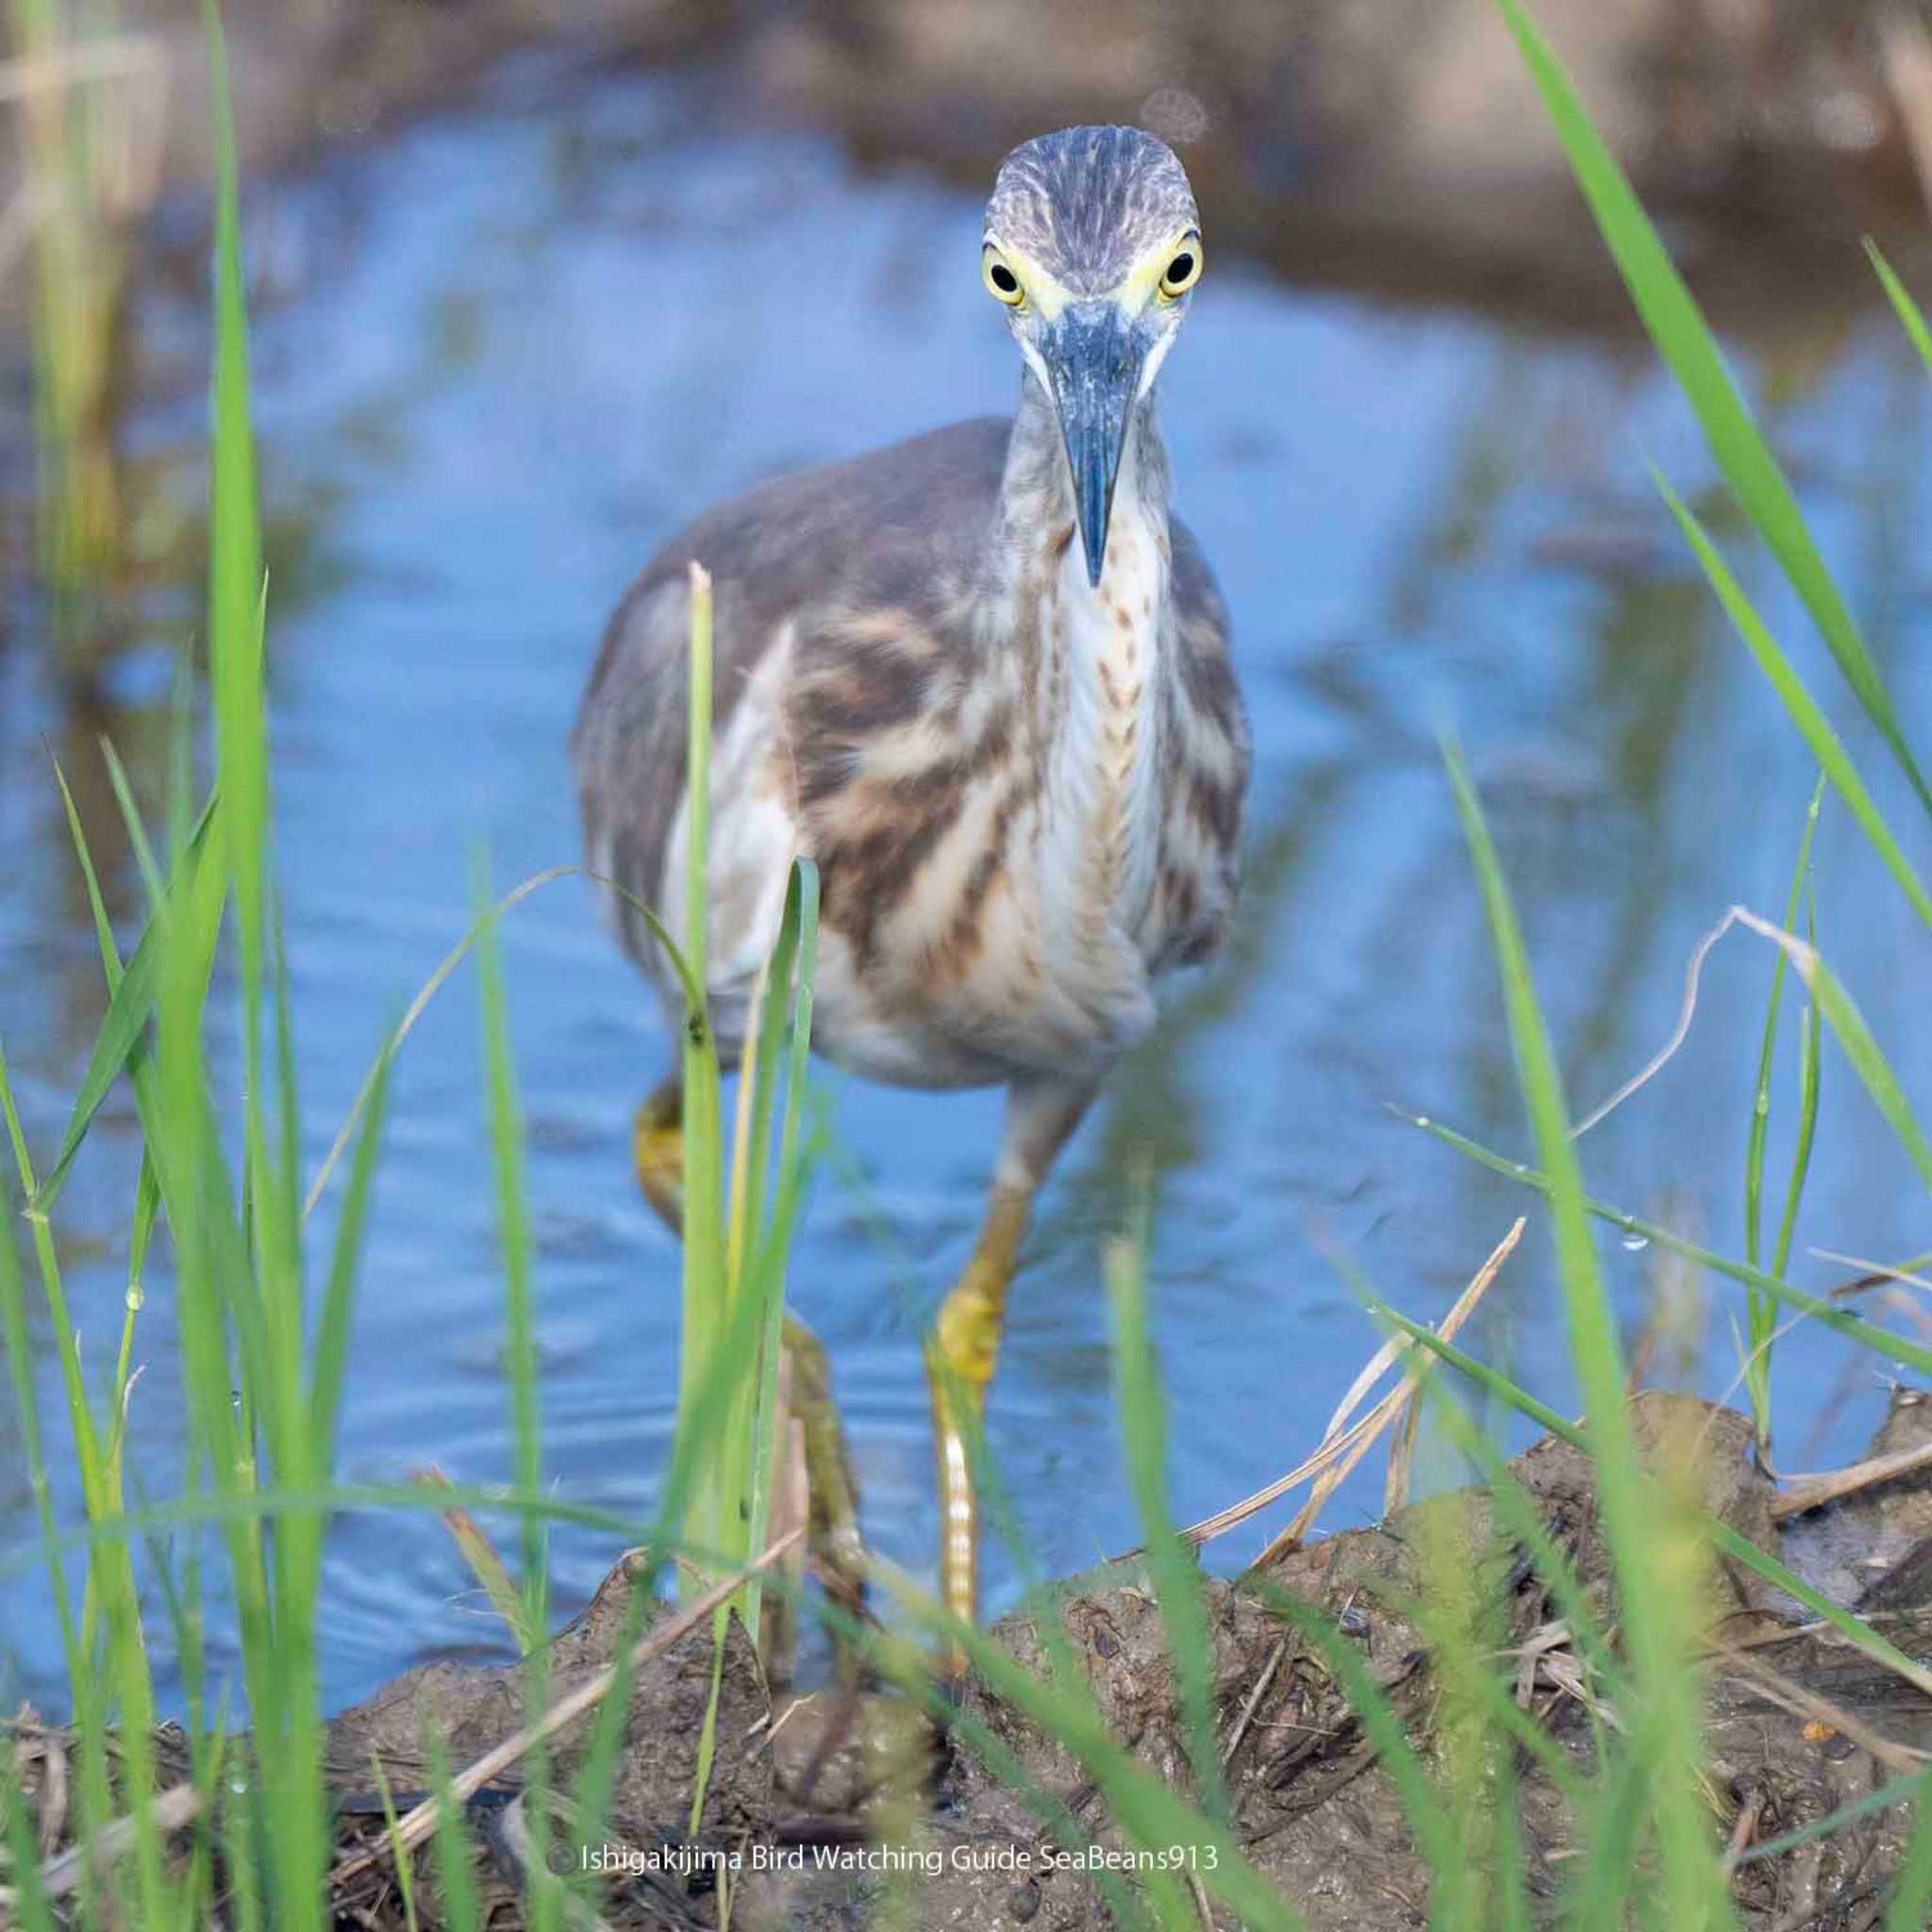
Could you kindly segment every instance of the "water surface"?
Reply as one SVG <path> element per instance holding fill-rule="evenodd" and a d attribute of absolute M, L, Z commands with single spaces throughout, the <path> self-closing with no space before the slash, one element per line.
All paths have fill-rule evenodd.
<path fill-rule="evenodd" d="M 1137 1155 L 1157 1170 L 1154 1273 L 1178 1514 L 1205 1515 L 1300 1460 L 1376 1338 L 1326 1257 L 1339 1244 L 1412 1313 L 1438 1316 L 1529 1198 L 1441 1149 L 1384 1109 L 1398 1101 L 1519 1155 L 1527 1151 L 1481 913 L 1435 745 L 1444 723 L 1460 731 L 1492 814 L 1575 1101 L 1600 1100 L 1669 1034 L 1692 945 L 1734 900 L 1780 909 L 1813 773 L 1675 541 L 1645 478 L 1646 458 L 1707 497 L 1709 474 L 1686 414 L 1634 346 L 1548 340 L 1449 308 L 1391 309 L 1293 287 L 1219 252 L 1162 384 L 1180 506 L 1208 546 L 1232 607 L 1257 750 L 1244 912 L 1228 957 L 1187 984 L 1069 1151 L 1029 1243 L 991 1413 L 991 1435 L 1037 1563 L 1070 1570 L 1137 1540 L 1113 1416 L 1098 1254 Z M 860 173 L 831 139 L 749 127 L 706 74 L 630 75 L 559 90 L 537 69 L 511 69 L 483 103 L 258 193 L 250 211 L 259 414 L 273 547 L 272 675 L 279 841 L 311 1168 L 334 1138 L 382 1030 L 465 926 L 478 840 L 502 885 L 578 856 L 565 737 L 605 613 L 657 544 L 700 505 L 771 473 L 1011 404 L 1016 360 L 977 277 L 977 204 L 911 170 Z M 539 891 L 505 931 L 536 1226 L 545 1467 L 562 1492 L 642 1515 L 665 1464 L 675 1384 L 677 1253 L 629 1183 L 627 1123 L 671 1050 L 578 880 Z M 202 324 L 193 279 L 144 303 L 140 340 L 151 406 L 128 432 L 151 546 L 114 658 L 85 695 L 54 675 L 39 601 L 16 595 L 0 671 L 0 1028 L 38 1146 L 54 1142 L 102 1008 L 96 958 L 46 754 L 73 769 L 124 918 L 139 899 L 92 741 L 108 730 L 158 794 L 168 687 L 192 629 Z M 460 974 L 428 1009 L 399 1067 L 342 1430 L 344 1475 L 386 1481 L 430 1463 L 465 1481 L 509 1475 L 503 1302 L 472 983 Z M 824 1072 L 842 1153 L 819 1179 L 794 1268 L 795 1304 L 829 1345 L 876 1546 L 929 1574 L 935 1533 L 920 1326 L 969 1248 L 998 1127 L 998 1096 L 898 1093 Z M 1924 386 L 1888 321 L 1865 312 L 1769 361 L 1738 347 L 1908 720 L 1929 716 Z M 1739 1252 L 1743 1150 L 1769 957 L 1734 936 L 1711 958 L 1696 1025 L 1677 1059 L 1584 1143 L 1593 1191 Z M 349 1518 L 332 1540 L 321 1635 L 327 1692 L 340 1702 L 430 1654 L 501 1647 L 457 1554 L 431 1521 Z M 1817 930 L 1909 1090 L 1932 1092 L 1924 942 L 1843 814 L 1828 808 L 1818 843 Z M 1882 1124 L 1833 1058 L 1800 1244 L 1889 1257 L 1925 1244 L 1924 1195 Z M 129 1106 L 114 1102 L 64 1200 L 67 1284 L 96 1371 L 119 1332 L 134 1146 Z M 1883 1399 L 1868 1359 L 1800 1332 L 1774 1376 L 1782 1458 L 1803 1468 L 1854 1454 Z M 1573 1407 L 1548 1246 L 1535 1228 L 1492 1295 L 1483 1339 L 1552 1401 Z M 178 1374 L 167 1281 L 159 1269 L 139 1327 L 133 1467 L 151 1496 L 178 1479 Z M 58 1707 L 58 1648 L 42 1579 L 13 1575 L 0 1625 L 24 1690 Z M 1924 854 L 1925 841 L 1813 642 L 1747 552 L 1746 568 Z M 557 1533 L 557 1598 L 579 1604 L 616 1554 L 605 1539 Z M 11 1413 L 0 1422 L 0 1543 L 34 1533 Z M 1606 1262 L 1633 1324 L 1658 1286 L 1658 1257 L 1605 1239 Z M 1707 1283 L 1703 1385 L 1728 1380 L 1733 1291 Z M 1379 1457 L 1330 1503 L 1331 1525 L 1377 1510 Z M 32 1367 L 44 1416 L 60 1413 L 58 1367 L 43 1333 Z M 1772 1142 L 1782 1174 L 1796 1052 L 1787 1041 Z M 1212 1549 L 1231 1567 L 1284 1519 L 1278 1510 Z M 1020 1573 L 995 1552 L 991 1604 L 1010 1600 Z M 233 1000 L 218 988 L 216 1036 L 232 1062 Z M 1822 1286 L 1846 1271 L 1807 1255 L 1797 1277 Z M 81 1514 L 63 1459 L 58 1507 Z"/>

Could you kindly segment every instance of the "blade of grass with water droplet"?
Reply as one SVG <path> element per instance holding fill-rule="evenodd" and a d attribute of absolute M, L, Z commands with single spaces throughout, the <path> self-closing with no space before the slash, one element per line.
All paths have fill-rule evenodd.
<path fill-rule="evenodd" d="M 1932 1374 L 1932 1349 L 1850 1314 L 1841 1306 L 1802 1291 L 1765 1272 L 1689 1241 L 1670 1229 L 1587 1196 L 1584 1205 L 1589 1214 L 1644 1242 L 1653 1242 L 1750 1288 L 1754 1286 L 1786 1306 L 1802 1312 L 1870 1350 L 1924 1374 Z M 1538 1170 L 1511 1160 L 1441 1123 L 1391 1108 L 1411 1124 L 1498 1174 L 1546 1193 L 1549 1190 L 1548 1177 Z"/>

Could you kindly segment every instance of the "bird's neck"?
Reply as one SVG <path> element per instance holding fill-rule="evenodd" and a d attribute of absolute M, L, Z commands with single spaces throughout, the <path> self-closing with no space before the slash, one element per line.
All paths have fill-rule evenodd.
<path fill-rule="evenodd" d="M 1057 415 L 1029 371 L 1012 432 L 999 508 L 999 567 L 1021 660 L 1020 708 L 1041 799 L 1034 843 L 1045 916 L 1074 952 L 1096 954 L 1082 968 L 1091 975 L 1140 920 L 1151 899 L 1158 841 L 1162 691 L 1170 676 L 1168 466 L 1148 396 L 1136 407 L 1117 478 L 1101 581 L 1091 584 L 1077 526 L 1074 491 Z"/>
<path fill-rule="evenodd" d="M 999 525 L 1008 553 L 1038 553 L 1042 536 L 1082 568 L 1074 482 L 1058 415 L 1047 394 L 1029 367 L 1024 372 L 1002 486 Z M 1169 467 L 1156 419 L 1152 389 L 1135 404 L 1115 489 L 1113 514 L 1117 523 L 1124 513 L 1158 531 L 1164 552 L 1168 539 Z"/>

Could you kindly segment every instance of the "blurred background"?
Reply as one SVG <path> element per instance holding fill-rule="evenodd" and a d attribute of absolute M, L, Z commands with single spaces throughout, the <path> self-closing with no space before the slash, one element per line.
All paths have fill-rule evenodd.
<path fill-rule="evenodd" d="M 1322 1255 L 1339 1242 L 1410 1313 L 1436 1318 L 1529 1199 L 1399 1122 L 1391 1101 L 1525 1153 L 1490 949 L 1434 741 L 1445 719 L 1466 739 L 1503 845 L 1578 1111 L 1614 1091 L 1670 1034 L 1695 942 L 1735 900 L 1781 913 L 1814 772 L 1677 541 L 1645 472 L 1657 460 L 1715 526 L 1848 729 L 1824 654 L 1742 541 L 1685 409 L 1656 371 L 1490 1 L 748 0 L 732 7 L 584 0 L 291 0 L 229 8 L 267 516 L 278 840 L 311 1170 L 332 1141 L 383 1030 L 468 924 L 472 848 L 486 841 L 500 886 L 578 856 L 565 739 L 603 618 L 649 553 L 697 508 L 764 475 L 1011 404 L 1019 373 L 977 275 L 979 200 L 1008 144 L 1071 121 L 1130 119 L 1179 147 L 1202 200 L 1210 266 L 1162 391 L 1179 499 L 1228 592 L 1257 746 L 1245 909 L 1229 956 L 1187 986 L 1069 1153 L 1030 1245 L 991 1417 L 991 1439 L 1035 1559 L 1065 1572 L 1137 1540 L 1118 1455 L 1097 1254 L 1138 1158 L 1156 1166 L 1155 1280 L 1181 1516 L 1206 1515 L 1299 1461 L 1377 1338 Z M 0 158 L 0 1033 L 35 1146 L 55 1141 L 106 1004 L 92 925 L 52 772 L 64 769 L 125 932 L 143 902 L 98 743 L 109 736 L 158 819 L 175 689 L 198 672 L 205 491 L 208 92 L 196 8 L 185 0 L 9 0 Z M 1784 0 L 1545 0 L 1539 10 L 1721 325 L 1907 719 L 1932 708 L 1926 388 L 1857 247 L 1873 231 L 1924 297 L 1932 47 L 1917 5 Z M 627 1123 L 670 1050 L 577 880 L 527 900 L 506 933 L 538 1222 L 546 1468 L 569 1494 L 643 1513 L 674 1416 L 677 1255 L 629 1181 Z M 342 1438 L 347 1477 L 508 1475 L 502 1302 L 471 983 L 461 975 L 433 1004 L 400 1062 Z M 997 1126 L 996 1096 L 893 1093 L 824 1073 L 832 1139 L 794 1265 L 794 1301 L 828 1344 L 875 1544 L 924 1574 L 935 1545 L 920 1330 L 968 1247 Z M 1746 1138 L 1771 959 L 1737 936 L 1714 954 L 1684 1051 L 1584 1143 L 1593 1192 L 1740 1254 Z M 429 1655 L 496 1650 L 498 1631 L 440 1529 L 348 1517 L 332 1541 L 321 1640 L 332 1704 Z M 1817 1287 L 1927 1245 L 1923 1191 L 1842 1066 L 1831 1058 L 1793 1275 Z M 1932 1091 L 1932 991 L 1900 897 L 1829 803 L 1817 843 L 1817 933 L 1911 1091 Z M 66 1278 L 91 1363 L 119 1336 L 138 1140 L 118 1095 L 67 1191 Z M 1631 1328 L 1659 1327 L 1655 1373 L 1721 1393 L 1735 1374 L 1737 1291 L 1614 1241 L 1606 1249 Z M 1774 1377 L 1781 1468 L 1814 1468 L 1857 1453 L 1884 1402 L 1865 1358 L 1800 1330 Z M 175 1488 L 179 1407 L 164 1247 L 151 1263 L 129 1423 L 142 1493 Z M 1532 1239 L 1486 1303 L 1482 1345 L 1571 1407 L 1546 1249 Z M 14 1571 L 0 1591 L 0 1703 L 60 1680 L 42 1584 Z M 12 1411 L 0 1412 L 0 1561 L 35 1533 Z M 575 1608 L 616 1554 L 593 1536 L 558 1532 L 556 1595 Z M 1778 1056 L 1770 1173 L 1782 1179 L 1796 1104 L 1795 1025 Z M 1366 1464 L 1327 1521 L 1374 1515 L 1380 1475 Z M 1221 1568 L 1250 1557 L 1278 1515 L 1209 1548 Z M 991 1607 L 1011 1600 L 1021 1572 L 996 1558 Z M 26 1367 L 50 1398 L 58 1368 L 49 1348 Z M 1901 1290 L 1882 1318 L 1925 1325 Z"/>

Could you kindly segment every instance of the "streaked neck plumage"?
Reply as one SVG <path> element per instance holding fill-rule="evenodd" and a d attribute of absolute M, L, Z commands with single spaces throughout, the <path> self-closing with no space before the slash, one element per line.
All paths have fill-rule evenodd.
<path fill-rule="evenodd" d="M 1085 586 L 1084 557 L 1080 554 L 1074 488 L 1058 415 L 1031 368 L 1024 370 L 1001 491 L 998 525 L 1007 545 L 1025 553 L 1035 552 L 1041 531 L 1050 531 L 1053 543 L 1071 549 Z M 1124 514 L 1157 529 L 1166 549 L 1170 477 L 1166 453 L 1155 418 L 1153 387 L 1135 405 L 1115 491 L 1113 523 L 1118 525 Z M 1096 596 L 1108 590 L 1105 571 Z"/>
<path fill-rule="evenodd" d="M 1171 660 L 1169 472 L 1149 391 L 1136 405 L 1118 475 L 1101 582 L 1091 586 L 1076 525 L 1074 486 L 1058 419 L 1046 393 L 1029 369 L 1024 379 L 997 510 L 995 549 L 1005 608 L 1032 666 L 1031 690 L 1020 693 L 1028 752 L 1039 774 L 1041 809 L 1035 843 L 1043 916 L 1062 932 L 1058 958 L 1079 961 L 1080 979 L 1104 1000 L 1125 994 L 1115 974 L 1139 984 L 1140 970 L 1128 948 L 1152 903 L 1159 847 L 1161 686 L 1174 673 Z"/>

